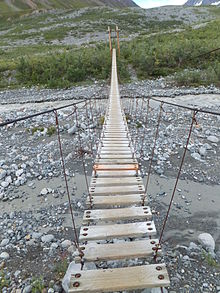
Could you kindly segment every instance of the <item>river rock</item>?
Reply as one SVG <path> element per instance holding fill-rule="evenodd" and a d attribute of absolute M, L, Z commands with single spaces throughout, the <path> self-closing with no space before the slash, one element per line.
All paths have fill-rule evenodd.
<path fill-rule="evenodd" d="M 201 160 L 201 158 L 200 154 L 196 153 L 192 153 L 191 155 L 194 159 L 199 160 Z"/>
<path fill-rule="evenodd" d="M 2 252 L 0 255 L 0 259 L 4 259 L 5 260 L 9 259 L 9 254 L 6 252 Z"/>
<path fill-rule="evenodd" d="M 203 233 L 199 235 L 198 238 L 199 243 L 208 251 L 212 253 L 214 253 L 215 247 L 215 241 L 212 236 L 208 233 Z"/>
<path fill-rule="evenodd" d="M 71 245 L 71 241 L 69 240 L 64 240 L 61 244 L 62 248 L 65 248 L 63 249 L 70 247 Z"/>
<path fill-rule="evenodd" d="M 68 129 L 68 134 L 75 134 L 77 130 L 77 127 L 75 126 L 72 127 Z"/>
<path fill-rule="evenodd" d="M 41 237 L 41 241 L 44 243 L 48 243 L 53 241 L 55 237 L 53 236 L 55 235 L 49 234 L 47 235 L 45 235 Z"/>
<path fill-rule="evenodd" d="M 0 246 L 3 247 L 9 244 L 10 240 L 8 239 L 3 239 L 1 242 Z"/>
<path fill-rule="evenodd" d="M 205 156 L 207 152 L 207 151 L 205 147 L 200 147 L 199 150 L 199 152 L 201 156 Z"/>
<path fill-rule="evenodd" d="M 216 136 L 212 135 L 210 136 L 209 137 L 208 135 L 207 140 L 213 143 L 218 143 L 219 141 L 219 140 Z"/>
<path fill-rule="evenodd" d="M 0 170 L 0 179 L 2 179 L 6 176 L 7 172 L 5 170 L 1 169 Z"/>

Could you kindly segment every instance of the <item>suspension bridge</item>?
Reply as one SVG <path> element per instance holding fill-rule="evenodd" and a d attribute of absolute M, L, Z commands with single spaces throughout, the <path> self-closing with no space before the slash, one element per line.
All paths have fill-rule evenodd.
<path fill-rule="evenodd" d="M 120 292 L 131 291 L 148 288 L 161 288 L 161 293 L 170 283 L 168 273 L 165 263 L 160 262 L 163 253 L 161 244 L 165 228 L 172 205 L 193 129 L 197 122 L 197 113 L 220 116 L 220 113 L 205 109 L 201 109 L 180 105 L 150 97 L 143 97 L 141 109 L 145 107 L 147 101 L 146 124 L 147 125 L 151 100 L 159 104 L 159 113 L 155 127 L 155 136 L 152 140 L 152 147 L 149 164 L 149 169 L 146 183 L 144 187 L 136 155 L 137 145 L 140 144 L 138 153 L 142 153 L 144 136 L 147 135 L 145 127 L 141 136 L 137 128 L 136 133 L 137 138 L 135 142 L 129 132 L 126 115 L 122 107 L 118 83 L 116 49 L 112 49 L 110 27 L 109 30 L 109 38 L 112 61 L 111 84 L 109 97 L 103 126 L 97 147 L 90 186 L 86 177 L 87 192 L 88 196 L 86 202 L 87 208 L 84 212 L 83 224 L 78 235 L 75 223 L 71 198 L 69 189 L 61 136 L 58 111 L 73 107 L 73 112 L 68 117 L 75 115 L 77 129 L 80 129 L 79 124 L 80 109 L 85 108 L 88 116 L 88 104 L 92 112 L 92 101 L 96 106 L 96 101 L 86 100 L 73 103 L 0 123 L 0 127 L 6 127 L 32 119 L 38 116 L 55 114 L 55 118 L 60 156 L 72 220 L 74 235 L 74 242 L 78 252 L 74 262 L 81 265 L 81 269 L 72 273 L 69 289 L 69 293 L 79 292 L 83 293 L 90 292 Z M 164 104 L 191 112 L 189 128 L 175 183 L 166 215 L 158 239 L 151 208 L 147 205 L 148 201 L 147 194 L 155 150 L 156 143 L 159 136 L 159 130 L 162 117 Z M 80 136 L 80 131 L 77 130 L 80 156 L 82 157 L 83 168 L 86 175 L 83 146 Z M 104 262 L 108 265 L 106 269 L 100 268 L 103 266 L 96 265 L 97 269 L 87 270 L 85 264 L 93 263 L 99 264 Z M 128 113 L 135 112 L 134 99 L 130 99 L 127 103 Z M 116 32 L 118 51 L 120 55 L 119 38 L 119 31 L 116 26 Z M 94 141 L 90 140 L 91 152 Z M 112 261 L 116 264 L 116 268 L 111 266 Z M 136 111 L 138 107 L 136 99 Z"/>
<path fill-rule="evenodd" d="M 145 259 L 149 258 L 154 259 L 155 253 L 161 253 L 161 248 L 159 244 L 159 240 L 153 237 L 157 234 L 150 207 L 146 205 L 147 200 L 142 180 L 129 133 L 125 115 L 121 107 L 117 73 L 116 49 L 112 49 L 112 62 L 111 85 L 110 94 L 102 132 L 97 154 L 93 168 L 93 172 L 87 200 L 87 204 L 89 209 L 84 212 L 83 225 L 80 231 L 78 248 L 79 252 L 79 257 L 75 260 L 82 263 L 82 267 L 87 262 L 138 259 Z M 82 270 L 74 272 L 71 279 L 69 293 L 78 292 L 84 293 L 89 292 L 112 292 L 159 287 L 164 287 L 169 285 L 169 278 L 165 263 L 155 263 L 153 264 L 134 266 L 126 266 L 114 269 Z"/>

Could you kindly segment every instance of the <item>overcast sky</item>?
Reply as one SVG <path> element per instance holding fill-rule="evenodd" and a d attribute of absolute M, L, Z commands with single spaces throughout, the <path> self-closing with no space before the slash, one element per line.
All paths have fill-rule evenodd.
<path fill-rule="evenodd" d="M 161 6 L 168 5 L 180 5 L 185 3 L 187 1 L 185 0 L 134 0 L 134 2 L 135 2 L 140 6 L 144 8 L 148 8 Z"/>

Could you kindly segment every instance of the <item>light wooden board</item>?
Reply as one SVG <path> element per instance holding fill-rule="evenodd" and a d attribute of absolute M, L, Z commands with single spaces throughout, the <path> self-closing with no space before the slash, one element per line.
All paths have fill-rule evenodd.
<path fill-rule="evenodd" d="M 103 261 L 122 259 L 137 258 L 143 258 L 154 255 L 155 249 L 159 242 L 157 239 L 151 239 L 147 240 L 126 241 L 117 243 L 105 244 L 90 243 L 86 245 L 81 245 L 82 252 L 84 253 L 83 260 L 88 262 Z M 161 253 L 161 249 L 158 250 L 158 255 L 162 254 Z M 81 259 L 77 257 L 76 262 L 77 262 Z"/>
<path fill-rule="evenodd" d="M 94 168 L 93 169 L 97 171 L 106 171 L 115 170 L 113 171 L 122 170 L 138 170 L 139 167 L 138 164 L 133 164 L 134 163 L 130 164 L 115 164 L 111 165 L 99 164 L 94 165 Z"/>
<path fill-rule="evenodd" d="M 124 146 L 130 147 L 130 142 L 113 141 L 109 141 L 109 142 L 102 141 L 101 146 L 114 147 L 126 147 Z"/>
<path fill-rule="evenodd" d="M 105 150 L 101 149 L 99 153 L 100 155 L 105 154 L 103 155 L 109 154 L 113 154 L 117 155 L 122 154 L 130 154 L 128 155 L 132 154 L 131 150 L 130 149 L 124 150 L 116 150 L 118 149 L 112 150 Z"/>
<path fill-rule="evenodd" d="M 91 179 L 90 186 L 109 186 L 126 185 L 133 185 L 142 184 L 142 182 L 143 182 L 141 177 L 128 177 L 110 178 L 94 178 L 94 177 Z"/>
<path fill-rule="evenodd" d="M 91 186 L 89 189 L 91 195 L 96 195 L 94 196 L 103 195 L 111 195 L 118 194 L 116 195 L 125 194 L 139 194 L 144 193 L 145 190 L 143 185 L 141 184 L 137 185 L 133 185 L 115 186 L 106 186 L 108 187 L 100 186 Z"/>
<path fill-rule="evenodd" d="M 112 206 L 123 206 L 138 205 L 142 204 L 144 194 L 135 194 L 131 195 L 127 195 L 107 196 L 92 196 L 92 203 L 95 208 L 107 207 Z M 87 199 L 86 203 L 89 208 L 90 205 L 90 200 L 88 196 Z M 147 200 L 144 202 L 147 203 Z"/>
<path fill-rule="evenodd" d="M 128 220 L 139 219 L 139 220 L 143 219 L 144 220 L 149 220 L 152 218 L 152 214 L 150 208 L 146 206 L 138 207 L 136 207 L 132 206 L 134 207 L 124 208 L 107 209 L 97 210 L 86 210 L 84 213 L 83 220 L 84 224 L 85 222 L 102 221 L 109 221 Z"/>
<path fill-rule="evenodd" d="M 151 265 L 146 265 L 130 267 L 102 270 L 96 270 L 78 271 L 74 272 L 71 278 L 70 284 L 70 288 L 69 293 L 79 292 L 80 293 L 92 293 L 113 292 L 129 290 L 133 290 L 149 288 L 162 287 L 168 286 L 170 285 L 168 273 L 166 269 L 165 264 L 155 264 Z M 79 284 L 79 287 L 74 287 L 73 284 Z M 78 274 L 80 274 L 80 278 L 76 278 Z M 163 276 L 162 279 L 158 276 Z"/>
<path fill-rule="evenodd" d="M 128 159 L 133 158 L 133 155 L 131 154 L 104 154 L 100 155 L 100 158 L 98 155 L 97 158 L 106 159 L 121 159 L 119 158 L 124 159 Z"/>
<path fill-rule="evenodd" d="M 100 172 L 98 171 L 96 172 L 97 176 L 97 178 L 114 177 L 125 177 L 132 176 L 130 177 L 136 176 L 136 173 L 139 177 L 140 176 L 140 172 L 138 170 L 138 174 L 136 171 L 126 170 L 118 170 L 114 171 L 100 171 Z"/>
<path fill-rule="evenodd" d="M 125 151 L 131 151 L 131 148 L 128 146 L 124 145 L 121 145 L 117 146 L 102 146 L 102 150 L 105 151 L 109 150 L 110 151 L 118 150 Z"/>
<path fill-rule="evenodd" d="M 79 240 L 81 241 L 98 240 L 104 240 L 117 238 L 132 237 L 137 237 L 152 236 L 156 234 L 156 229 L 153 221 L 148 221 L 150 222 L 139 222 L 124 224 L 120 224 L 93 226 L 85 226 L 81 227 L 80 232 Z"/>
<path fill-rule="evenodd" d="M 123 158 L 117 159 L 101 159 L 97 158 L 95 161 L 95 164 L 109 165 L 120 164 L 138 164 L 138 161 L 135 159 L 121 159 Z"/>

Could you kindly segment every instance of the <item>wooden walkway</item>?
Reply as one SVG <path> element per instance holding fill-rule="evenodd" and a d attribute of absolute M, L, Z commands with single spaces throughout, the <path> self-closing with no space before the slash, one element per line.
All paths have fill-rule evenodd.
<path fill-rule="evenodd" d="M 156 234 L 156 229 L 153 221 L 150 207 L 145 205 L 143 206 L 144 188 L 128 129 L 125 115 L 121 107 L 120 97 L 118 84 L 116 58 L 116 51 L 114 48 L 112 58 L 112 71 L 111 88 L 108 106 L 97 156 L 95 162 L 90 187 L 90 197 L 86 200 L 89 208 L 92 204 L 92 208 L 85 211 L 79 238 L 83 255 L 83 262 L 95 262 L 137 259 L 148 259 L 152 262 L 153 256 L 158 243 L 158 239 L 154 239 Z M 128 266 L 129 262 L 123 262 L 127 265 L 119 268 L 109 269 L 85 270 L 75 272 L 72 276 L 70 284 L 70 293 L 77 292 L 85 293 L 94 292 L 113 292 L 169 286 L 169 279 L 165 263 L 133 266 Z M 76 258 L 75 261 L 79 262 L 81 258 Z"/>

